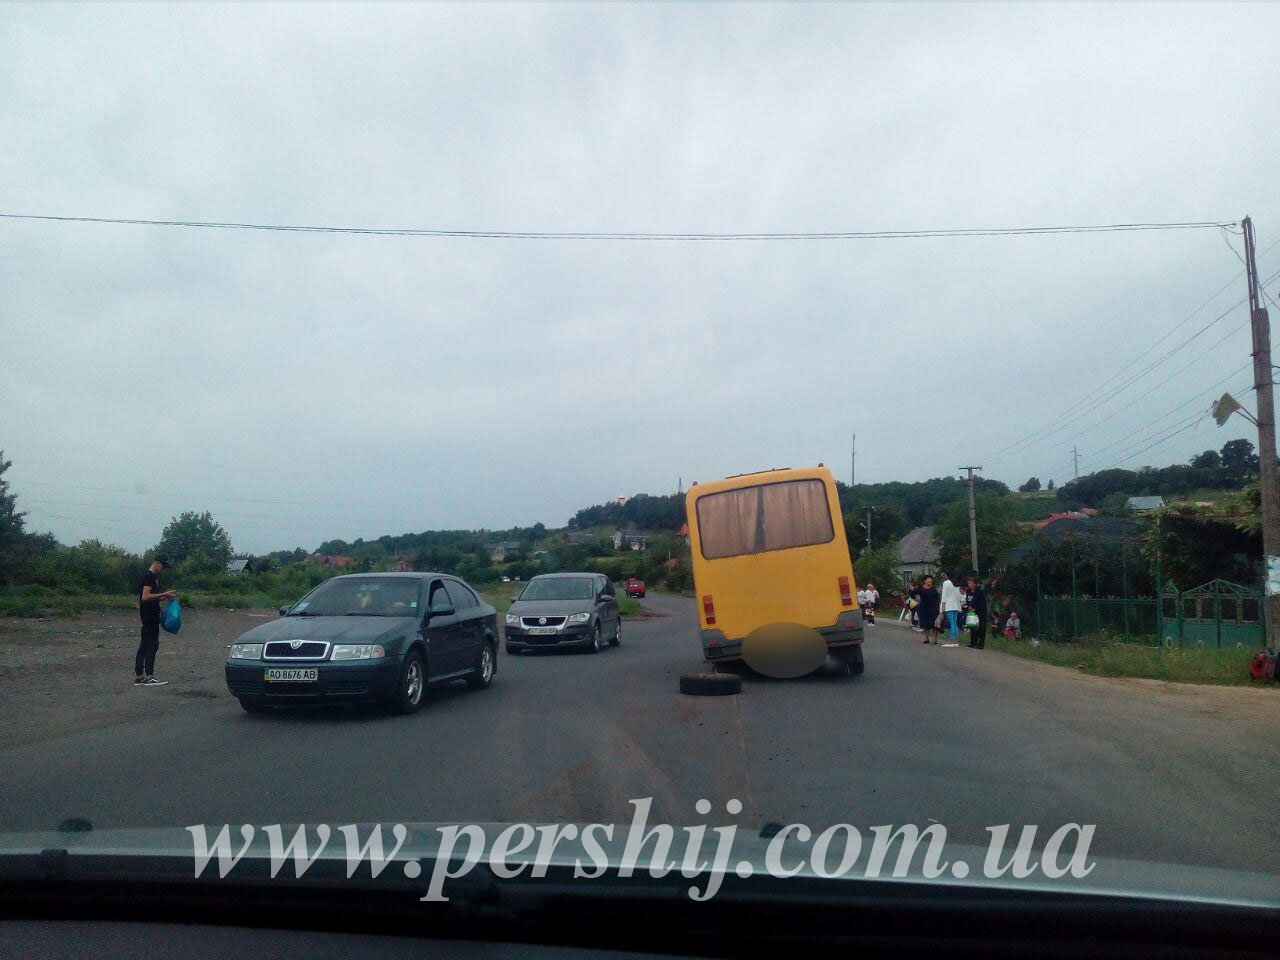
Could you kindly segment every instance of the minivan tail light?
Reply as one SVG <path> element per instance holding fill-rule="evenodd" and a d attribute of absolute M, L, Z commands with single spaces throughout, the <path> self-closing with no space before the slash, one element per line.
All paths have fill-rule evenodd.
<path fill-rule="evenodd" d="M 702 599 L 704 617 L 707 624 L 715 624 L 716 617 L 713 599 L 711 595 L 705 595 Z"/>
<path fill-rule="evenodd" d="M 848 577 L 840 576 L 838 581 L 842 606 L 852 606 L 853 604 L 850 585 L 850 581 Z"/>

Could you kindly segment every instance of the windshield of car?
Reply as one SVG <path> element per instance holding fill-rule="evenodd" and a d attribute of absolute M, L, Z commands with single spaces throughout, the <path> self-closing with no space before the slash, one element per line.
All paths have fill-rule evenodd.
<path fill-rule="evenodd" d="M 362 616 L 407 617 L 416 616 L 418 609 L 419 583 L 415 580 L 392 578 L 341 578 L 325 582 L 289 610 L 288 616 Z"/>
<path fill-rule="evenodd" d="M 0 16 L 0 771 L 0 836 L 89 820 L 93 835 L 200 827 L 238 848 L 243 828 L 323 823 L 337 845 L 347 824 L 397 825 L 511 826 L 534 858 L 572 856 L 541 830 L 569 825 L 580 848 L 612 827 L 618 861 L 637 818 L 671 842 L 664 860 L 689 873 L 731 826 L 723 893 L 806 899 L 815 888 L 850 891 L 878 848 L 918 840 L 910 872 L 938 885 L 1126 886 L 1104 863 L 1266 874 L 1279 900 L 1280 496 L 1274 432 L 1280 308 L 1280 3 L 212 3 L 4 3 Z M 527 905 L 477 882 L 457 900 L 507 914 Z M 1234 885 L 1199 874 L 1179 880 L 1186 895 Z M 762 864 L 774 837 L 788 845 L 777 876 Z M 397 861 L 379 875 L 428 886 Z M 1078 849 L 1095 871 L 1056 872 Z"/>
<path fill-rule="evenodd" d="M 595 581 L 585 578 L 545 578 L 533 580 L 526 584 L 518 599 L 522 601 L 580 600 L 589 600 L 595 596 Z"/>

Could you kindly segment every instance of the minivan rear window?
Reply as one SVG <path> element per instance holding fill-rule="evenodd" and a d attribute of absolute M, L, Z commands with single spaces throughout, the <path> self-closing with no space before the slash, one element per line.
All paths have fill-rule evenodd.
<path fill-rule="evenodd" d="M 706 559 L 714 559 L 826 543 L 835 538 L 825 484 L 820 479 L 805 479 L 750 486 L 701 496 L 697 501 L 696 508 L 701 553 Z"/>

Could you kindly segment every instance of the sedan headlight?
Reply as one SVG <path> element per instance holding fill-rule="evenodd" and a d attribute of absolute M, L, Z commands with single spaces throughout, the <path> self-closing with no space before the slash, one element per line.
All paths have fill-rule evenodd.
<path fill-rule="evenodd" d="M 262 656 L 263 644 L 259 643 L 242 644 L 238 643 L 231 646 L 230 659 L 253 660 L 260 660 Z"/>
<path fill-rule="evenodd" d="M 505 623 L 508 625 L 518 625 L 520 621 L 520 616 L 510 613 L 505 614 Z"/>
<path fill-rule="evenodd" d="M 331 661 L 376 659 L 385 657 L 385 648 L 379 644 L 335 644 L 332 649 Z"/>
<path fill-rule="evenodd" d="M 589 612 L 583 612 L 570 615 L 567 619 L 567 622 L 572 623 L 584 623 L 590 621 L 592 614 Z"/>

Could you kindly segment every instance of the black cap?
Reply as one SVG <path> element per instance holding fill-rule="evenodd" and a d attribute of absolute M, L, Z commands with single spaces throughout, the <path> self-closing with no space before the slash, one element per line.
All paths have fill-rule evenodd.
<path fill-rule="evenodd" d="M 167 555 L 162 553 L 159 553 L 154 556 L 154 561 L 159 563 L 166 568 L 171 568 L 172 564 Z"/>

